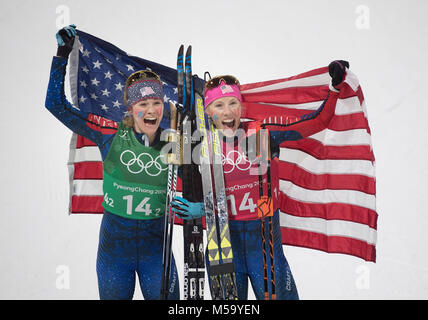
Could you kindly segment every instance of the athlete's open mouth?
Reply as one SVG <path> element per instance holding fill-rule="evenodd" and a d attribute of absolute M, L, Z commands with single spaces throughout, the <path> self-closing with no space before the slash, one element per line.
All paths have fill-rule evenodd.
<path fill-rule="evenodd" d="M 145 124 L 151 125 L 155 125 L 157 121 L 157 118 L 145 118 L 144 121 Z"/>
<path fill-rule="evenodd" d="M 222 121 L 222 123 L 224 127 L 233 129 L 235 125 L 235 120 L 231 119 L 230 120 L 226 120 Z"/>

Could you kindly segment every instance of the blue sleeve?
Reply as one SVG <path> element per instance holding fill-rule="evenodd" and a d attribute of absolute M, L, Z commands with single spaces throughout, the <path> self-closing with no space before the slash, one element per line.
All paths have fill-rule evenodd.
<path fill-rule="evenodd" d="M 82 111 L 74 107 L 66 98 L 64 90 L 64 82 L 66 71 L 67 59 L 60 57 L 53 57 L 45 105 L 48 110 L 59 120 L 71 130 L 75 133 L 84 137 L 92 141 L 100 147 L 104 145 L 106 141 L 111 139 L 114 134 L 102 134 L 102 128 L 96 130 L 88 126 L 88 113 Z M 94 123 L 91 123 L 93 127 L 98 125 Z"/>
<path fill-rule="evenodd" d="M 299 132 L 292 130 L 288 131 L 270 131 L 271 144 L 273 144 L 280 145 L 282 142 L 287 141 L 292 141 L 299 140 L 303 138 Z"/>

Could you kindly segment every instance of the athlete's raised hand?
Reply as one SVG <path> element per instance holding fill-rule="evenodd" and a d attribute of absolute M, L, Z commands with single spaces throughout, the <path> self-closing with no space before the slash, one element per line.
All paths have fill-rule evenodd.
<path fill-rule="evenodd" d="M 58 56 L 68 59 L 69 54 L 72 50 L 76 33 L 76 26 L 73 24 L 70 25 L 65 27 L 59 30 L 56 35 L 57 42 L 58 46 L 57 55 Z"/>
<path fill-rule="evenodd" d="M 343 78 L 347 67 L 349 70 L 349 63 L 348 61 L 340 60 L 336 60 L 332 62 L 331 62 L 328 67 L 329 73 L 332 78 L 332 85 L 335 86 L 339 84 L 343 81 Z"/>

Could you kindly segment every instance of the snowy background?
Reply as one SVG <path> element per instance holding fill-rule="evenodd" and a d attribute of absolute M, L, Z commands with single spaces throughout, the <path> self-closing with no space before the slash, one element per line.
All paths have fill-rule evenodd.
<path fill-rule="evenodd" d="M 0 1 L 0 31 L 2 47 L 0 63 L 0 105 L 3 122 L 1 138 L 0 177 L 0 299 L 98 299 L 95 264 L 101 216 L 68 216 L 68 148 L 71 132 L 45 109 L 44 104 L 52 55 L 56 53 L 55 32 L 65 24 L 74 23 L 81 29 L 116 45 L 131 54 L 174 67 L 177 48 L 181 43 L 193 45 L 193 71 L 201 76 L 207 69 L 213 74 L 233 73 L 244 83 L 266 80 L 289 76 L 326 65 L 334 59 L 348 59 L 352 70 L 359 78 L 365 94 L 376 160 L 378 228 L 377 263 L 369 263 L 355 257 L 288 246 L 284 249 L 296 281 L 301 299 L 428 299 L 428 211 L 425 207 L 428 174 L 426 162 L 427 136 L 425 126 L 428 110 L 425 100 L 427 66 L 428 2 L 424 0 L 400 1 L 373 0 L 325 1 L 270 0 L 258 1 L 241 0 L 133 1 L 25 1 Z M 178 245 L 175 249 L 176 261 L 183 261 Z M 181 243 L 181 228 L 176 227 L 177 242 Z M 137 284 L 135 298 L 140 300 L 143 296 Z"/>

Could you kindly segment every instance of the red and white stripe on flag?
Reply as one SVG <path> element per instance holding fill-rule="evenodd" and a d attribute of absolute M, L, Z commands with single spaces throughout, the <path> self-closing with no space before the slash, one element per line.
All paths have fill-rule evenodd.
<path fill-rule="evenodd" d="M 69 162 L 68 163 L 70 187 L 70 191 L 69 214 L 90 214 L 103 213 L 102 200 L 103 202 L 102 178 L 103 180 L 102 163 L 102 158 L 98 146 L 88 139 L 74 133 L 73 132 L 70 144 Z"/>
<path fill-rule="evenodd" d="M 283 244 L 292 245 L 316 249 L 331 253 L 340 253 L 353 255 L 368 261 L 376 261 L 376 247 L 377 227 L 375 162 L 363 93 L 356 77 L 349 70 L 339 94 L 333 117 L 325 129 L 307 138 L 297 141 L 289 141 L 282 143 L 280 151 L 280 220 Z M 243 117 L 247 120 L 264 120 L 270 123 L 287 124 L 296 121 L 296 118 L 316 110 L 328 95 L 330 79 L 327 68 L 320 68 L 289 78 L 242 85 L 241 90 L 243 97 Z M 70 176 L 70 214 L 102 213 L 102 169 L 101 156 L 97 146 L 83 137 L 73 134 L 70 146 L 69 170 Z M 178 181 L 178 191 L 181 191 L 181 181 Z"/>

